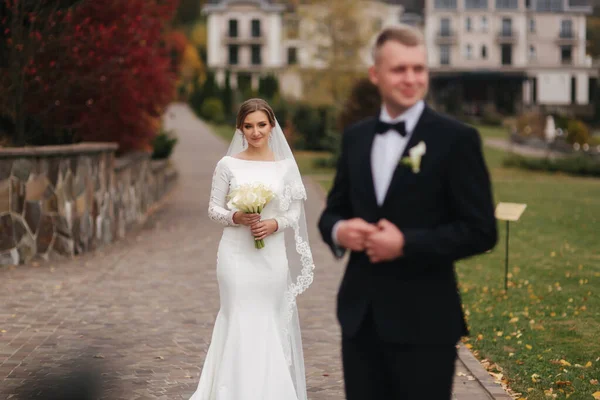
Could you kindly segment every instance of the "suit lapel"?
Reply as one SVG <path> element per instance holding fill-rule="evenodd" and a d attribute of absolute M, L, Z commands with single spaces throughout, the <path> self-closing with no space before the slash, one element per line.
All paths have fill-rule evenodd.
<path fill-rule="evenodd" d="M 372 158 L 371 160 L 373 141 L 374 141 L 376 120 L 374 120 L 365 127 L 365 132 L 361 136 L 361 141 L 359 144 L 359 157 L 356 159 L 360 160 L 360 165 L 359 169 L 361 176 L 361 183 L 366 190 L 365 191 L 368 200 L 373 206 L 374 210 L 377 205 L 372 168 Z"/>
<path fill-rule="evenodd" d="M 418 144 L 422 140 L 424 140 L 427 133 L 427 128 L 432 116 L 432 110 L 426 105 L 421 115 L 408 142 L 403 151 L 401 159 L 408 156 L 410 149 Z M 399 186 L 403 179 L 413 173 L 410 167 L 403 165 L 399 162 L 395 170 L 391 181 L 383 202 L 382 208 L 386 206 L 395 189 Z"/>

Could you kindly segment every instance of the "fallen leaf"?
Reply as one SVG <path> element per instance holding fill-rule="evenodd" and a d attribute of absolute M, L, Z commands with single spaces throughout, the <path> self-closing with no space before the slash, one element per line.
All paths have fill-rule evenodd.
<path fill-rule="evenodd" d="M 562 366 L 571 366 L 571 364 L 565 360 L 563 359 L 562 359 L 559 361 Z"/>
<path fill-rule="evenodd" d="M 594 393 L 591 395 L 595 398 L 593 399 L 600 400 L 600 391 L 598 391 Z"/>
<path fill-rule="evenodd" d="M 528 350 L 532 350 L 532 346 L 528 344 L 525 346 Z"/>
<path fill-rule="evenodd" d="M 538 374 L 534 373 L 533 375 L 532 373 L 531 379 L 533 383 L 535 383 L 539 382 L 541 377 Z"/>
<path fill-rule="evenodd" d="M 590 384 L 594 385 L 598 385 L 599 383 L 600 382 L 596 379 L 591 379 L 590 382 Z"/>
<path fill-rule="evenodd" d="M 554 383 L 558 386 L 571 386 L 572 384 L 572 382 L 570 381 L 557 381 Z"/>

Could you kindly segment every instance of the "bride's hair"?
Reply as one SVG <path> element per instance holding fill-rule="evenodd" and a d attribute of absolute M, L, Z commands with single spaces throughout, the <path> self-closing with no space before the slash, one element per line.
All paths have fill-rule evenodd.
<path fill-rule="evenodd" d="M 241 129 L 245 119 L 250 114 L 257 111 L 263 111 L 267 116 L 271 126 L 274 127 L 276 126 L 274 112 L 270 105 L 264 100 L 259 98 L 253 98 L 249 99 L 242 103 L 239 109 L 236 120 L 236 128 Z"/>

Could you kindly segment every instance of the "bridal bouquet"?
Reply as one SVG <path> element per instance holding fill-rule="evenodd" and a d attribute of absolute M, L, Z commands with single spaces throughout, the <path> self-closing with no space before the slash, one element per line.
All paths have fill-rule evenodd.
<path fill-rule="evenodd" d="M 228 206 L 231 210 L 234 207 L 243 212 L 248 213 L 256 213 L 260 214 L 264 208 L 273 198 L 274 194 L 268 187 L 261 183 L 253 183 L 251 184 L 244 184 L 235 189 L 228 195 L 229 199 Z M 255 248 L 260 249 L 264 248 L 264 240 L 255 240 Z"/>

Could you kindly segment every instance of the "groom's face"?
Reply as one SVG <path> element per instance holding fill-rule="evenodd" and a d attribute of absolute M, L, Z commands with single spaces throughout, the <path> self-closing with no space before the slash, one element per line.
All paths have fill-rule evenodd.
<path fill-rule="evenodd" d="M 429 76 L 427 66 L 426 51 L 423 45 L 413 46 L 406 46 L 397 41 L 389 40 L 383 44 L 376 54 L 375 63 L 369 71 L 371 81 L 378 87 L 382 97 L 389 111 L 398 115 L 425 97 L 428 89 Z"/>

